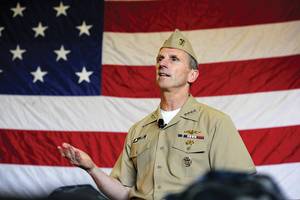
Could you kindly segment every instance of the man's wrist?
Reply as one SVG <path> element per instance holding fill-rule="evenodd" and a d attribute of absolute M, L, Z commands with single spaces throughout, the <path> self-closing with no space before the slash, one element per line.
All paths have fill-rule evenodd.
<path fill-rule="evenodd" d="M 97 167 L 95 164 L 93 167 L 86 169 L 87 173 L 91 174 L 94 173 L 97 168 Z"/>

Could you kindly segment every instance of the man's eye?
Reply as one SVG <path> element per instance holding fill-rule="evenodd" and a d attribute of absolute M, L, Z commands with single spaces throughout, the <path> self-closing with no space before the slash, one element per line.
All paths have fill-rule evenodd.
<path fill-rule="evenodd" d="M 157 57 L 156 61 L 157 63 L 161 61 L 162 59 L 162 57 Z"/>
<path fill-rule="evenodd" d="M 176 57 L 172 57 L 171 60 L 174 61 L 178 61 L 180 60 Z"/>

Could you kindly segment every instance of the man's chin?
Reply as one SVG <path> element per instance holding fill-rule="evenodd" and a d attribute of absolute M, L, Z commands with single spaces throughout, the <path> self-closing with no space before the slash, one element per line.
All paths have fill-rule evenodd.
<path fill-rule="evenodd" d="M 163 84 L 158 84 L 159 87 L 161 92 L 169 92 L 171 87 L 167 85 Z"/>

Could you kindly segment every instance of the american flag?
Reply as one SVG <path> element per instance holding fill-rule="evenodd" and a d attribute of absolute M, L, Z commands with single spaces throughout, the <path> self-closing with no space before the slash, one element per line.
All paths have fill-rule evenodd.
<path fill-rule="evenodd" d="M 121 151 L 126 134 L 131 125 L 155 109 L 159 103 L 159 92 L 155 84 L 155 58 L 161 44 L 177 27 L 189 38 L 200 61 L 200 78 L 193 86 L 191 93 L 201 102 L 217 108 L 230 115 L 238 129 L 260 173 L 271 175 L 288 196 L 293 199 L 300 198 L 300 15 L 300 0 L 249 0 L 245 1 L 195 0 L 144 1 L 58 0 L 49 1 L 29 0 L 1 0 L 0 5 L 0 195 L 5 196 L 37 197 L 46 195 L 59 186 L 90 183 L 96 187 L 92 180 L 83 170 L 71 166 L 61 157 L 55 147 L 63 142 L 68 142 L 90 154 L 98 165 L 109 173 Z"/>

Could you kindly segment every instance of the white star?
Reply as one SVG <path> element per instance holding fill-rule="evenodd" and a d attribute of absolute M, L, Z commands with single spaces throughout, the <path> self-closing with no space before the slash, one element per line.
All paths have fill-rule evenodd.
<path fill-rule="evenodd" d="M 78 84 L 79 84 L 83 81 L 90 82 L 89 76 L 93 74 L 93 71 L 86 71 L 86 69 L 87 68 L 83 67 L 81 72 L 76 72 L 75 74 L 79 77 Z"/>
<path fill-rule="evenodd" d="M 14 59 L 19 58 L 21 61 L 23 59 L 22 54 L 27 51 L 24 49 L 20 49 L 19 45 L 18 44 L 15 50 L 10 50 L 10 51 L 13 55 L 13 56 L 12 60 L 16 60 Z"/>
<path fill-rule="evenodd" d="M 61 59 L 66 60 L 67 60 L 67 56 L 65 56 L 71 52 L 70 50 L 65 50 L 63 45 L 60 46 L 62 47 L 58 50 L 53 51 L 57 54 L 56 62 L 57 61 Z"/>
<path fill-rule="evenodd" d="M 2 36 L 2 32 L 4 29 L 5 28 L 0 26 L 0 38 Z"/>
<path fill-rule="evenodd" d="M 41 71 L 41 68 L 38 66 L 36 70 L 37 71 L 31 72 L 30 72 L 33 76 L 34 77 L 33 82 L 34 83 L 38 81 L 44 82 L 43 77 L 44 76 L 49 72 L 45 71 Z"/>
<path fill-rule="evenodd" d="M 49 27 L 47 26 L 43 26 L 41 22 L 39 22 L 37 27 L 34 27 L 32 28 L 34 32 L 35 30 L 35 37 L 38 37 L 40 34 L 43 38 L 45 35 L 44 31 Z"/>
<path fill-rule="evenodd" d="M 59 6 L 55 7 L 53 7 L 57 12 L 56 17 L 61 16 L 59 15 L 63 15 L 67 16 L 66 10 L 71 6 L 65 5 L 64 6 L 62 2 L 60 2 Z"/>
<path fill-rule="evenodd" d="M 0 73 L 4 72 L 2 71 L 4 70 L 0 69 Z"/>
<path fill-rule="evenodd" d="M 22 16 L 23 16 L 23 11 L 27 8 L 25 7 L 21 7 L 19 2 L 18 2 L 15 8 L 11 8 L 10 11 L 11 9 L 14 13 L 13 14 L 13 18 L 19 15 Z"/>
<path fill-rule="evenodd" d="M 92 25 L 86 25 L 86 24 L 84 20 L 81 26 L 76 26 L 76 28 L 80 30 L 79 36 L 81 36 L 83 34 L 90 35 L 89 29 L 92 28 Z"/>

